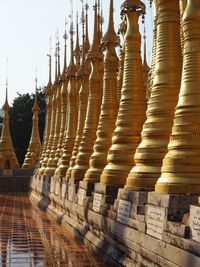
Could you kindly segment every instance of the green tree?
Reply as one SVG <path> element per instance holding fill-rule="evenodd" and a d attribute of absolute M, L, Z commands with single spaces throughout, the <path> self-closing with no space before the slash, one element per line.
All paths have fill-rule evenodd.
<path fill-rule="evenodd" d="M 27 94 L 21 94 L 17 93 L 18 95 L 14 100 L 12 106 L 10 110 L 10 130 L 12 138 L 14 149 L 20 165 L 20 167 L 23 163 L 28 146 L 31 134 L 32 126 L 32 109 L 34 102 L 35 95 L 26 93 Z M 43 136 L 45 120 L 45 99 L 44 88 L 38 88 L 37 94 L 38 104 L 40 108 L 39 119 L 39 129 L 41 141 Z"/>

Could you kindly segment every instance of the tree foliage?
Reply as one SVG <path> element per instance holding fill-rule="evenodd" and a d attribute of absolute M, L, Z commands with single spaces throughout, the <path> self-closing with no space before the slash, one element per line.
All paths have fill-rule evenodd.
<path fill-rule="evenodd" d="M 14 99 L 13 104 L 10 110 L 10 130 L 14 148 L 17 157 L 20 165 L 22 165 L 26 154 L 30 139 L 32 128 L 32 109 L 34 102 L 35 95 L 26 93 L 27 94 L 22 94 L 16 93 L 19 95 Z M 38 88 L 37 94 L 38 104 L 40 108 L 39 119 L 39 127 L 40 137 L 42 141 L 44 129 L 45 119 L 45 99 L 44 88 Z"/>

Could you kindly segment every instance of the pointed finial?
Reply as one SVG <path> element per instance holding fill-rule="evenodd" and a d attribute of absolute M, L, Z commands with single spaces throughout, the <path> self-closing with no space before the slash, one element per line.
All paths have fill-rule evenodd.
<path fill-rule="evenodd" d="M 67 32 L 67 28 L 68 22 L 66 18 L 65 19 L 65 32 L 63 37 L 65 41 L 64 50 L 64 64 L 62 76 L 64 77 L 67 70 L 67 41 L 68 37 Z"/>
<path fill-rule="evenodd" d="M 143 65 L 147 65 L 146 54 L 146 26 L 144 21 L 144 33 L 143 37 L 144 41 L 144 54 Z"/>
<path fill-rule="evenodd" d="M 67 75 L 70 76 L 74 76 L 76 71 L 75 69 L 74 60 L 74 42 L 73 37 L 74 33 L 73 18 L 73 8 L 72 1 L 70 1 L 71 5 L 71 15 L 69 16 L 71 20 L 70 27 L 70 41 L 71 45 L 70 43 L 71 48 L 70 46 L 71 54 L 70 63 L 68 69 Z"/>
<path fill-rule="evenodd" d="M 38 108 L 37 97 L 37 91 L 38 85 L 37 70 L 37 66 L 36 68 L 35 83 L 35 93 L 34 104 L 32 109 L 33 113 L 34 111 L 38 111 L 39 107 Z"/>
<path fill-rule="evenodd" d="M 6 80 L 6 92 L 5 103 L 8 103 L 8 77 Z"/>
<path fill-rule="evenodd" d="M 114 28 L 113 13 L 114 10 L 113 5 L 113 0 L 110 0 L 110 4 L 109 19 L 108 27 L 107 31 L 102 39 L 102 44 L 110 43 L 114 43 L 115 45 L 119 44 L 119 38 L 116 33 Z"/>
<path fill-rule="evenodd" d="M 51 85 L 52 81 L 51 83 L 52 79 L 51 75 L 52 63 L 52 55 L 51 57 L 52 51 L 51 40 L 51 36 L 49 39 L 49 54 L 46 55 L 49 57 L 49 80 L 48 85 Z"/>
<path fill-rule="evenodd" d="M 99 37 L 99 20 L 97 10 L 98 6 L 97 5 L 97 0 L 95 0 L 94 11 L 94 27 L 93 42 L 91 48 L 91 49 L 88 54 L 88 59 L 93 60 L 91 59 L 98 58 L 100 57 L 99 40 L 100 42 Z"/>
<path fill-rule="evenodd" d="M 56 34 L 56 39 L 55 52 L 55 56 L 54 54 L 55 58 L 55 81 L 57 81 L 58 74 L 57 65 L 57 53 L 58 55 L 57 46 L 57 36 Z"/>
<path fill-rule="evenodd" d="M 76 41 L 76 46 L 74 52 L 75 57 L 76 59 L 76 63 L 78 67 L 80 64 L 80 51 L 79 38 L 79 34 L 78 19 L 78 12 L 77 10 L 76 19 L 76 36 L 77 34 Z"/>
<path fill-rule="evenodd" d="M 89 6 L 87 2 L 86 1 L 85 10 L 85 14 L 86 12 L 85 17 L 85 22 L 86 20 L 85 25 L 85 50 L 88 51 L 90 50 L 90 45 L 88 31 L 88 14 Z"/>
<path fill-rule="evenodd" d="M 61 78 L 60 77 L 60 49 L 59 34 L 59 29 L 57 29 L 57 55 L 58 59 L 57 64 L 58 64 L 57 75 L 57 79 Z"/>
<path fill-rule="evenodd" d="M 85 16 L 84 7 L 83 1 L 81 1 L 82 3 L 82 11 L 81 15 L 82 31 L 82 62 L 86 61 L 85 60 L 85 49 L 86 51 L 85 44 L 85 36 L 86 38 L 85 33 L 85 26 L 86 20 Z"/>
<path fill-rule="evenodd" d="M 100 37 L 102 37 L 103 33 L 103 25 L 104 21 L 103 12 L 103 8 L 101 4 L 101 8 L 100 21 Z"/>
<path fill-rule="evenodd" d="M 101 17 L 100 19 L 101 15 L 100 2 L 100 0 L 97 0 L 97 22 L 98 20 L 97 24 L 99 37 L 99 41 L 101 38 Z"/>
<path fill-rule="evenodd" d="M 35 96 L 37 93 L 37 88 L 38 84 L 37 86 L 38 81 L 37 74 L 37 68 L 36 66 L 36 70 L 35 83 Z"/>
<path fill-rule="evenodd" d="M 2 108 L 3 108 L 4 111 L 9 109 L 8 98 L 8 77 L 6 80 L 6 89 L 5 102 Z"/>
<path fill-rule="evenodd" d="M 5 108 L 9 109 L 8 98 L 8 56 L 6 59 L 6 82 L 5 86 L 6 84 L 6 89 L 5 102 L 3 106 L 3 109 L 7 109 Z"/>

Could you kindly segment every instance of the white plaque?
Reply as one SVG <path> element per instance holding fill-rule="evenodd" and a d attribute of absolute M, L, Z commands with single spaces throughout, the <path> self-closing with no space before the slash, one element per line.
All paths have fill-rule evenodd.
<path fill-rule="evenodd" d="M 8 169 L 4 169 L 6 170 L 3 170 L 3 175 L 6 176 L 12 176 L 13 174 L 13 170 Z"/>
<path fill-rule="evenodd" d="M 147 220 L 147 234 L 148 234 L 155 237 L 159 239 L 162 239 L 162 236 L 164 229 L 166 221 L 167 221 L 166 210 L 165 208 L 151 205 L 147 205 L 146 222 Z"/>
<path fill-rule="evenodd" d="M 39 188 L 40 192 L 44 191 L 42 190 L 43 184 L 43 176 L 41 176 L 39 182 Z"/>
<path fill-rule="evenodd" d="M 131 202 L 120 199 L 119 202 L 117 214 L 117 221 L 124 224 L 127 224 L 130 214 L 131 206 Z"/>
<path fill-rule="evenodd" d="M 62 198 L 65 198 L 65 195 L 67 187 L 66 181 L 62 183 L 61 194 Z"/>
<path fill-rule="evenodd" d="M 71 185 L 69 185 L 68 188 L 68 200 L 73 201 L 74 193 L 74 187 Z"/>
<path fill-rule="evenodd" d="M 190 208 L 190 218 L 189 223 L 191 231 L 191 238 L 196 241 L 199 242 L 200 242 L 200 207 L 198 206 L 191 205 Z"/>
<path fill-rule="evenodd" d="M 84 200 L 86 199 L 86 190 L 85 190 L 81 188 L 80 187 L 78 194 L 78 203 L 79 205 L 83 205 Z"/>
<path fill-rule="evenodd" d="M 58 179 L 55 184 L 55 195 L 57 196 L 59 194 L 60 184 L 60 179 Z"/>
<path fill-rule="evenodd" d="M 95 212 L 99 212 L 100 210 L 102 199 L 102 194 L 96 193 L 94 193 L 93 202 L 93 207 L 92 208 Z"/>

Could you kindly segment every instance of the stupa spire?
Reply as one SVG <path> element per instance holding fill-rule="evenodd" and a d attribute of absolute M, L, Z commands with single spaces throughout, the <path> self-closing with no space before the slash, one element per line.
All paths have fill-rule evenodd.
<path fill-rule="evenodd" d="M 58 73 L 58 59 L 57 61 L 58 57 L 58 54 L 57 45 L 56 43 L 55 52 L 55 56 L 54 54 L 55 58 L 55 81 L 57 81 Z"/>
<path fill-rule="evenodd" d="M 51 75 L 52 71 L 52 62 L 51 49 L 52 51 L 51 44 L 51 37 L 50 40 L 50 50 L 48 55 L 47 53 L 47 55 L 49 59 L 49 80 L 45 91 L 46 103 L 46 108 L 45 125 L 45 129 L 43 139 L 42 151 L 40 157 L 40 164 L 41 166 L 46 152 L 48 140 L 49 138 L 50 127 L 51 123 L 51 114 L 52 102 L 51 104 L 52 96 L 52 79 Z"/>
<path fill-rule="evenodd" d="M 118 44 L 119 44 L 119 39 L 115 32 L 114 26 L 113 15 L 113 0 L 110 0 L 110 5 L 109 16 L 109 20 L 107 32 L 105 34 L 102 39 L 102 44 L 106 44 L 105 45 L 108 43 L 114 44 L 114 46 Z"/>
<path fill-rule="evenodd" d="M 90 47 L 89 37 L 88 32 L 88 12 L 89 6 L 86 2 L 85 9 L 85 44 L 84 44 L 86 52 L 87 51 L 89 51 Z"/>
<path fill-rule="evenodd" d="M 32 121 L 32 131 L 30 140 L 27 152 L 25 158 L 22 168 L 34 168 L 36 164 L 40 154 L 41 148 L 41 143 L 39 133 L 38 122 L 39 122 L 38 118 L 39 108 L 37 98 L 37 81 L 38 83 L 37 75 L 37 71 L 36 69 L 35 88 L 35 93 L 34 104 L 32 110 L 33 114 Z"/>
<path fill-rule="evenodd" d="M 103 79 L 101 70 L 103 66 L 102 61 L 102 53 L 100 49 L 100 42 L 98 28 L 97 0 L 96 0 L 94 8 L 94 27 L 93 42 L 90 50 L 87 56 L 87 60 L 91 61 L 92 65 L 92 70 L 89 79 L 89 93 L 87 109 L 86 117 L 83 132 L 76 159 L 75 165 L 71 172 L 71 178 L 74 178 L 76 180 L 82 180 L 84 177 L 84 175 L 89 166 L 89 160 L 91 155 L 93 151 L 93 147 L 96 137 L 96 133 L 100 111 L 101 102 L 102 96 L 102 87 L 103 89 L 102 83 Z"/>
<path fill-rule="evenodd" d="M 122 44 L 120 48 L 119 57 L 119 68 L 117 80 L 117 88 L 118 102 L 120 102 L 122 86 L 123 85 L 124 67 L 125 49 L 125 45 L 124 38 L 126 31 L 127 27 L 125 19 L 124 19 L 120 25 L 119 28 L 119 34 L 121 34 L 123 41 L 122 39 Z"/>
<path fill-rule="evenodd" d="M 144 33 L 143 37 L 144 43 L 144 49 L 143 47 L 144 53 L 143 51 L 144 55 L 143 60 L 143 69 L 144 67 L 144 66 L 148 66 L 149 69 L 148 63 L 147 65 L 147 60 L 146 51 L 147 53 L 146 42 L 147 37 L 146 34 L 146 26 L 144 22 Z"/>
<path fill-rule="evenodd" d="M 94 27 L 93 42 L 91 48 L 91 49 L 88 54 L 88 59 L 98 58 L 100 56 L 99 45 L 99 28 L 98 22 L 99 22 L 97 10 L 97 0 L 95 1 L 94 10 Z"/>
<path fill-rule="evenodd" d="M 68 98 L 68 83 L 69 77 L 67 77 L 68 73 L 67 62 L 67 42 L 68 36 L 66 27 L 68 23 L 65 19 L 65 32 L 63 37 L 65 41 L 64 50 L 64 64 L 62 76 L 61 95 L 60 106 L 61 104 L 61 108 L 60 119 L 61 117 L 60 124 L 60 128 L 58 125 L 59 131 L 59 137 L 56 151 L 54 161 L 54 165 L 58 166 L 57 165 L 57 164 L 62 155 L 64 138 L 65 138 L 65 133 L 67 125 L 67 118 L 68 114 L 67 110 Z M 53 182 L 54 182 L 53 178 L 52 181 Z"/>
<path fill-rule="evenodd" d="M 57 60 L 58 67 L 57 72 L 57 79 L 59 79 L 61 75 L 60 68 L 60 47 L 59 36 L 59 32 L 57 29 L 57 58 L 58 62 Z"/>
<path fill-rule="evenodd" d="M 81 66 L 77 74 L 77 77 L 79 81 L 81 86 L 79 92 L 79 99 L 78 120 L 76 138 L 72 154 L 70 161 L 70 166 L 67 171 L 66 177 L 70 178 L 72 169 L 74 167 L 76 158 L 78 151 L 79 146 L 81 141 L 84 125 L 87 109 L 88 96 L 89 92 L 89 75 L 91 71 L 90 62 L 86 60 L 86 55 L 90 47 L 88 44 L 89 40 L 86 32 L 87 30 L 87 20 L 86 16 L 84 12 L 84 5 L 82 8 L 82 16 L 81 20 L 82 24 L 82 55 Z M 88 6 L 86 5 L 85 9 L 88 10 Z"/>
<path fill-rule="evenodd" d="M 67 76 L 69 80 L 68 85 L 68 105 L 67 124 L 66 135 L 64 139 L 63 146 L 62 155 L 59 161 L 59 165 L 55 172 L 55 176 L 61 177 L 65 176 L 67 170 L 69 166 L 69 161 L 71 157 L 72 152 L 76 136 L 77 123 L 78 111 L 78 88 L 76 80 L 76 67 L 74 63 L 74 48 L 73 50 L 74 44 L 73 36 L 74 34 L 73 17 L 73 13 L 72 0 L 71 3 L 72 10 L 71 15 L 70 35 L 71 43 L 71 55 L 70 64 L 69 64 Z"/>
<path fill-rule="evenodd" d="M 74 32 L 73 19 L 71 19 L 70 32 L 70 64 L 69 64 L 67 76 L 69 77 L 70 76 L 75 76 L 76 74 L 76 70 L 74 62 L 74 37 L 73 39 Z M 73 15 L 72 16 L 73 18 Z"/>
<path fill-rule="evenodd" d="M 114 28 L 113 15 L 113 0 L 110 0 L 109 22 L 107 31 L 102 39 L 101 46 L 105 48 L 104 66 L 103 89 L 103 94 L 101 107 L 101 111 L 98 124 L 96 135 L 97 137 L 94 144 L 94 149 L 93 153 L 90 158 L 90 167 L 87 171 L 84 178 L 85 181 L 96 182 L 100 182 L 100 176 L 104 168 L 107 163 L 107 154 L 110 147 L 112 143 L 111 139 L 113 134 L 118 109 L 117 92 L 117 74 L 118 60 L 115 49 L 115 46 L 119 44 L 119 39 L 115 32 Z"/>
<path fill-rule="evenodd" d="M 149 94 L 148 81 L 150 68 L 147 63 L 147 59 L 146 52 L 147 48 L 146 47 L 146 26 L 144 21 L 144 27 L 143 42 L 144 47 L 143 48 L 143 74 L 144 82 L 146 89 L 146 98 L 149 99 Z"/>
<path fill-rule="evenodd" d="M 78 23 L 79 15 L 78 17 L 78 12 L 77 10 L 76 19 L 76 46 L 74 51 L 74 55 L 76 60 L 76 65 L 79 69 L 80 63 L 80 55 L 81 53 L 79 41 L 79 27 Z"/>
<path fill-rule="evenodd" d="M 168 1 L 162 0 L 155 1 L 156 9 L 158 8 L 157 29 L 157 39 L 155 64 L 150 97 L 146 114 L 147 118 L 143 125 L 143 129 L 141 135 L 142 139 L 138 147 L 134 156 L 135 164 L 128 176 L 126 184 L 126 188 L 133 190 L 153 190 L 157 180 L 160 176 L 163 159 L 166 153 L 172 128 L 174 112 L 178 100 L 178 96 L 180 88 L 182 65 L 182 61 L 180 37 L 180 17 L 179 2 L 175 0 Z"/>
<path fill-rule="evenodd" d="M 52 83 L 52 58 L 51 53 L 46 55 L 49 57 L 49 80 L 48 85 L 51 85 Z"/>
<path fill-rule="evenodd" d="M 122 5 L 122 15 L 126 15 L 127 25 L 127 29 L 125 37 L 125 51 L 124 70 L 124 74 L 122 90 L 122 94 L 119 105 L 119 109 L 116 122 L 116 127 L 113 134 L 112 141 L 112 145 L 108 151 L 107 164 L 104 169 L 101 176 L 101 184 L 109 184 L 117 187 L 125 184 L 126 177 L 134 163 L 134 152 L 139 142 L 143 123 L 145 119 L 146 104 L 145 97 L 145 91 L 143 79 L 143 73 L 140 48 L 141 46 L 141 38 L 139 30 L 139 16 L 145 14 L 145 6 L 142 1 L 134 0 L 125 0 Z"/>
<path fill-rule="evenodd" d="M 63 37 L 64 39 L 65 44 L 64 47 L 64 59 L 63 70 L 62 74 L 63 78 L 64 78 L 67 71 L 67 41 L 68 37 L 66 28 L 67 24 L 67 22 L 65 19 L 65 32 Z"/>

